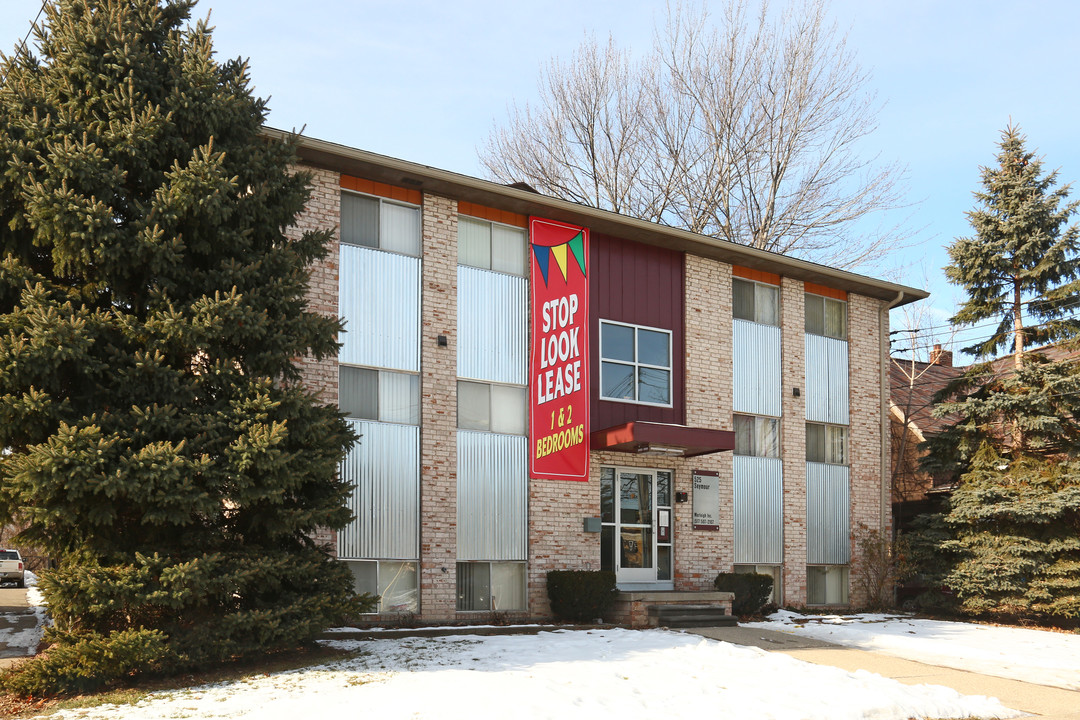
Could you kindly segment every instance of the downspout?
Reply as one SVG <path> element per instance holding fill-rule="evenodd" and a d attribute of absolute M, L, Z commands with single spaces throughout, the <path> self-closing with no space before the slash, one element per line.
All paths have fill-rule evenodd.
<path fill-rule="evenodd" d="M 889 402 L 891 391 L 890 372 L 891 356 L 889 344 L 889 311 L 900 304 L 905 297 L 905 292 L 901 290 L 895 299 L 882 307 L 879 319 L 879 333 L 881 340 L 881 356 L 882 360 L 881 379 L 881 413 L 882 433 L 881 448 L 882 452 L 881 477 L 881 497 L 880 529 L 882 539 L 891 539 L 893 533 L 886 534 L 886 530 L 891 524 L 891 443 L 891 432 L 889 414 Z"/>

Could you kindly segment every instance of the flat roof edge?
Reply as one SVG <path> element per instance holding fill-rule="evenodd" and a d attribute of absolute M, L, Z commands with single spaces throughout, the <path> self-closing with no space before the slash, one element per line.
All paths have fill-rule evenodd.
<path fill-rule="evenodd" d="M 896 307 L 929 297 L 927 291 L 830 267 L 793 257 L 778 254 L 568 201 L 433 167 L 419 164 L 307 136 L 299 135 L 296 153 L 302 161 L 326 169 L 390 184 L 509 210 L 520 214 L 541 216 L 588 227 L 593 230 L 629 240 L 655 245 L 820 284 L 878 299 L 894 302 Z M 294 137 L 294 133 L 263 126 L 266 136 L 282 139 Z"/>

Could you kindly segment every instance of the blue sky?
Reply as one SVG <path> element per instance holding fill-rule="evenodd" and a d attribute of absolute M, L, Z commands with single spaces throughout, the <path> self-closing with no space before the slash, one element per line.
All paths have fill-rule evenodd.
<path fill-rule="evenodd" d="M 554 56 L 567 56 L 587 32 L 614 38 L 644 53 L 650 43 L 654 21 L 665 13 L 663 0 L 548 0 L 542 4 L 483 0 L 386 2 L 314 0 L 301 3 L 278 0 L 200 0 L 195 16 L 212 11 L 216 48 L 222 57 L 248 56 L 257 94 L 271 97 L 270 124 L 287 129 L 305 127 L 308 135 L 470 175 L 483 175 L 476 155 L 495 123 L 504 120 L 509 102 L 534 99 L 539 67 Z M 1080 142 L 1077 138 L 1079 52 L 1074 36 L 1080 25 L 1080 3 L 1067 0 L 1036 2 L 909 0 L 832 0 L 831 12 L 861 64 L 872 72 L 872 89 L 882 104 L 878 128 L 865 142 L 865 153 L 907 166 L 908 223 L 918 244 L 891 259 L 890 279 L 930 290 L 935 324 L 943 324 L 962 295 L 945 281 L 941 268 L 948 262 L 944 247 L 956 237 L 971 233 L 964 213 L 973 207 L 972 191 L 978 187 L 979 166 L 993 163 L 999 133 L 1012 117 L 1063 182 L 1080 181 Z M 41 4 L 38 0 L 0 0 L 0 46 L 9 51 L 23 36 Z"/>

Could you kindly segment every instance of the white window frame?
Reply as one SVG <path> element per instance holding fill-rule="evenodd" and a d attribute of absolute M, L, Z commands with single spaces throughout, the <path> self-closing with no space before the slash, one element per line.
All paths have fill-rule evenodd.
<path fill-rule="evenodd" d="M 352 563 L 370 563 L 375 564 L 376 590 L 370 594 L 379 596 L 376 609 L 364 614 L 377 615 L 392 615 L 407 614 L 419 612 L 420 606 L 420 561 L 408 559 L 404 560 L 392 559 L 346 558 L 339 558 L 339 562 Z M 412 564 L 416 583 L 415 607 L 411 609 L 398 610 L 388 609 L 384 606 L 384 598 L 379 590 L 383 585 L 384 576 L 383 575 L 384 563 L 401 565 Z M 385 586 L 390 587 L 389 582 Z"/>
<path fill-rule="evenodd" d="M 654 407 L 672 408 L 674 404 L 674 370 L 672 366 L 673 350 L 673 332 L 667 329 L 601 319 L 599 324 L 600 342 L 600 381 L 599 396 L 601 400 Z M 605 358 L 603 340 L 603 328 L 604 324 L 625 327 L 634 329 L 634 362 L 622 360 Z M 668 393 L 669 401 L 665 403 L 654 403 L 637 400 L 638 388 L 638 368 L 647 368 L 668 371 Z M 668 352 L 667 367 L 638 362 L 637 329 L 667 334 L 668 338 Z M 604 383 L 603 378 L 604 371 L 602 366 L 605 362 L 632 367 L 634 379 L 633 387 L 635 399 L 609 397 L 603 394 Z"/>
<path fill-rule="evenodd" d="M 733 318 L 755 323 L 771 327 L 780 327 L 780 287 L 769 283 L 765 283 L 740 277 L 732 276 L 732 312 Z M 754 318 L 741 318 L 735 315 L 734 310 L 734 286 L 736 282 L 741 282 L 751 284 L 754 288 L 755 293 L 754 302 Z M 775 323 L 769 322 L 764 322 L 758 319 L 758 313 L 757 290 L 758 285 L 776 292 L 776 311 L 777 317 Z"/>
<path fill-rule="evenodd" d="M 456 425 L 457 429 L 472 432 L 485 432 L 516 437 L 528 436 L 529 412 L 529 403 L 528 386 L 509 383 L 502 383 L 459 377 L 457 381 L 457 390 Z M 522 410 L 524 414 L 523 423 L 524 433 L 510 433 L 503 431 L 491 429 L 491 421 L 493 409 L 491 387 L 504 387 L 517 389 L 522 391 L 524 399 Z M 470 383 L 489 387 L 488 429 L 466 427 L 461 426 L 460 397 L 461 393 L 459 389 L 461 383 Z"/>
<path fill-rule="evenodd" d="M 380 206 L 379 233 L 379 247 L 374 247 L 353 243 L 348 243 L 342 240 L 339 229 L 339 246 L 358 247 L 409 257 L 420 258 L 423 253 L 423 229 L 422 206 L 415 204 L 396 200 L 344 188 L 340 188 L 341 194 L 349 194 L 378 201 Z M 417 239 L 418 252 L 413 254 L 385 248 L 382 243 L 381 208 L 385 204 L 393 205 L 417 210 L 420 214 L 420 235 Z"/>
<path fill-rule="evenodd" d="M 485 223 L 493 227 L 500 226 L 520 232 L 523 238 L 523 265 L 518 272 L 508 272 L 490 267 L 491 249 L 490 244 L 493 242 L 489 234 L 489 266 L 485 267 L 462 262 L 459 251 L 458 264 L 465 266 L 516 277 L 527 277 L 529 264 L 529 235 L 527 229 L 521 227 L 470 215 L 459 213 L 459 219 L 464 218 L 472 222 Z"/>
<path fill-rule="evenodd" d="M 806 333 L 819 336 L 832 338 L 844 341 L 848 340 L 849 310 L 849 303 L 845 300 L 838 299 L 816 294 L 817 293 L 806 292 L 804 296 L 804 329 Z M 841 336 L 831 335 L 826 332 L 825 307 L 828 302 L 839 303 L 844 306 L 844 320 L 843 333 Z M 812 298 L 822 300 L 822 330 L 820 333 L 805 329 L 805 305 Z"/>
<path fill-rule="evenodd" d="M 843 442 L 845 462 L 840 463 L 832 462 L 828 460 L 811 460 L 807 451 L 806 456 L 807 462 L 813 462 L 824 464 L 847 467 L 851 465 L 850 446 L 850 430 L 849 426 L 830 423 L 812 422 L 805 422 L 806 426 L 819 426 L 825 429 L 824 440 L 825 441 L 824 454 L 827 459 L 830 445 L 829 435 L 830 429 L 842 430 L 844 438 Z"/>
<path fill-rule="evenodd" d="M 421 405 L 421 398 L 419 374 L 414 372 L 351 364 L 339 362 L 338 367 L 339 374 L 338 403 L 339 410 L 346 411 L 341 405 L 341 398 L 340 381 L 342 370 L 366 370 L 376 372 L 380 383 L 383 375 L 388 374 L 408 376 L 416 379 L 416 401 L 415 405 L 417 409 L 415 423 L 405 423 L 379 418 L 372 418 L 356 415 L 346 414 L 346 418 L 367 422 L 375 422 L 398 425 L 416 426 L 420 425 Z M 375 391 L 378 398 L 379 394 L 378 386 Z"/>
<path fill-rule="evenodd" d="M 833 607 L 850 605 L 850 565 L 822 564 L 807 564 L 807 605 L 814 607 Z M 811 569 L 824 569 L 824 576 L 821 581 L 825 584 L 825 601 L 821 603 L 810 603 L 810 595 Z M 840 585 L 844 594 L 844 599 L 831 601 L 828 597 L 828 575 L 833 572 L 843 572 L 843 581 Z"/>
<path fill-rule="evenodd" d="M 744 457 L 778 458 L 782 456 L 782 424 L 779 418 L 770 416 L 747 413 L 733 413 L 733 428 L 735 424 L 735 419 L 740 417 L 753 419 L 756 426 L 759 421 L 767 421 L 775 423 L 776 427 L 777 447 L 777 455 L 770 455 L 760 454 L 755 446 L 755 453 L 748 455 L 740 453 L 736 453 L 733 448 L 733 454 L 737 454 Z M 756 429 L 752 437 L 757 438 Z"/>
<path fill-rule="evenodd" d="M 489 590 L 487 608 L 462 609 L 457 605 L 460 599 L 457 587 L 455 587 L 455 610 L 459 613 L 486 613 L 497 612 L 520 613 L 528 612 L 529 601 L 528 582 L 528 572 L 527 561 L 488 561 L 460 560 L 456 563 L 455 572 L 457 576 L 461 565 L 488 565 L 488 586 Z M 521 589 L 524 607 L 516 608 L 496 608 L 492 607 L 491 581 L 492 569 L 494 565 L 515 565 L 523 568 Z"/>

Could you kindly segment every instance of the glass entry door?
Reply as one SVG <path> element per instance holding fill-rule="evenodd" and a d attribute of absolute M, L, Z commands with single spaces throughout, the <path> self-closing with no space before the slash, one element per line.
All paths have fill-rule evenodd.
<path fill-rule="evenodd" d="M 618 585 L 662 585 L 671 583 L 671 472 L 637 468 L 603 468 L 601 476 L 602 554 L 602 569 L 615 571 Z"/>

